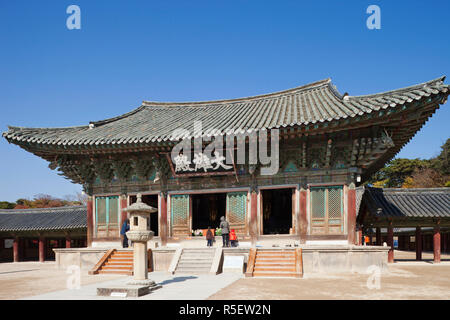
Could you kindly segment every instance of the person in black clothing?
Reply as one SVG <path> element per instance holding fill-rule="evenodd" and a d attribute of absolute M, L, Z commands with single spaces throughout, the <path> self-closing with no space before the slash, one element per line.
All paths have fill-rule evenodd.
<path fill-rule="evenodd" d="M 225 217 L 222 216 L 220 219 L 221 220 L 220 225 L 221 231 L 222 233 L 223 247 L 229 247 L 229 232 L 230 228 L 229 223 L 230 222 L 226 221 Z"/>
<path fill-rule="evenodd" d="M 123 248 L 128 248 L 128 239 L 126 235 L 126 232 L 129 231 L 130 227 L 130 223 L 128 217 L 124 222 L 122 226 L 120 234 L 122 235 L 122 244 Z"/>

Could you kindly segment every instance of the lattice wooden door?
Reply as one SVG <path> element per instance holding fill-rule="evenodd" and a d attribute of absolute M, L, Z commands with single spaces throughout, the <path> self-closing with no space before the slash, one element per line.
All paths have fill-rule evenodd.
<path fill-rule="evenodd" d="M 95 208 L 96 227 L 95 230 L 97 238 L 117 238 L 119 235 L 119 196 L 110 196 L 108 197 L 96 197 L 95 200 L 96 207 Z"/>
<path fill-rule="evenodd" d="M 247 192 L 233 192 L 231 193 L 227 193 L 226 210 L 226 217 L 229 223 L 231 229 L 235 229 L 236 233 L 242 234 L 246 233 L 246 227 L 247 205 Z"/>
<path fill-rule="evenodd" d="M 343 196 L 343 190 L 342 186 L 331 186 L 329 187 L 311 187 L 310 191 L 311 195 L 310 199 L 311 201 L 311 234 L 340 234 L 344 233 Z"/>
<path fill-rule="evenodd" d="M 190 221 L 189 217 L 190 207 L 190 195 L 171 195 L 171 203 L 170 207 L 171 213 L 171 228 L 173 236 L 183 236 L 190 235 L 191 231 L 190 230 Z"/>

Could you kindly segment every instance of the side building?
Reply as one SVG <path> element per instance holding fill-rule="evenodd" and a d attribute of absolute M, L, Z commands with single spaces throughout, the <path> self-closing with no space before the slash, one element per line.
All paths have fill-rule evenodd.
<path fill-rule="evenodd" d="M 55 259 L 54 248 L 77 248 L 86 247 L 87 243 L 87 210 L 86 206 L 64 206 L 66 207 L 22 209 L 16 209 L 0 210 L 0 261 L 9 262 L 29 261 L 38 260 L 42 262 Z"/>

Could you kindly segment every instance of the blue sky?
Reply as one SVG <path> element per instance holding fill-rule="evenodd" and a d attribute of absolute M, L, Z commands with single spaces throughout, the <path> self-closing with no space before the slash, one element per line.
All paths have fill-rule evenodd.
<path fill-rule="evenodd" d="M 0 130 L 7 131 L 7 125 L 38 127 L 52 127 L 81 125 L 122 114 L 138 107 L 143 100 L 166 101 L 185 101 L 236 98 L 287 89 L 330 77 L 339 90 L 354 95 L 375 93 L 415 84 L 450 74 L 450 19 L 450 1 L 231 1 L 101 1 L 97 0 L 81 1 L 12 1 L 0 0 Z M 0 143 L 0 200 L 14 201 L 19 198 L 45 193 L 60 197 L 80 191 L 81 187 L 71 183 L 48 168 L 48 163 L 1 138 Z M 441 146 L 449 136 L 450 107 L 448 103 L 441 107 L 398 156 L 412 158 L 428 158 L 438 154 Z M 81 30 L 68 30 L 66 26 L 66 7 L 76 3 L 81 9 Z M 381 30 L 370 30 L 366 27 L 367 7 L 373 3 L 381 8 Z"/>

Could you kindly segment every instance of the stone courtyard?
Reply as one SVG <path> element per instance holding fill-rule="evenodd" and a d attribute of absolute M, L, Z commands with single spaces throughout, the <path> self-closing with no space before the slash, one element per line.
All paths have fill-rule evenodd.
<path fill-rule="evenodd" d="M 382 274 L 379 283 L 379 288 L 368 289 L 367 284 L 370 274 L 322 275 L 307 274 L 301 279 L 245 278 L 240 274 L 198 275 L 172 275 L 166 272 L 154 272 L 149 274 L 150 278 L 163 285 L 163 288 L 138 299 L 147 300 L 178 300 L 182 299 L 203 300 L 225 300 L 320 299 L 449 299 L 450 295 L 450 255 L 443 255 L 441 264 L 432 264 L 432 253 L 424 253 L 422 262 L 413 261 L 415 252 L 395 251 L 397 262 L 389 265 L 389 272 Z M 55 300 L 132 299 L 117 297 L 97 297 L 95 291 L 98 284 L 120 284 L 130 278 L 122 275 L 89 275 L 85 272 L 81 271 L 81 289 L 67 289 L 67 283 L 70 276 L 65 270 L 56 270 L 54 262 L 22 262 L 18 263 L 0 263 L 0 299 L 32 299 Z"/>

